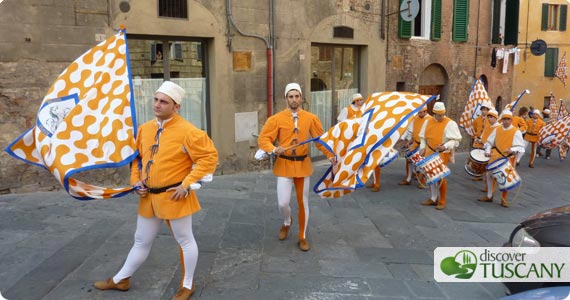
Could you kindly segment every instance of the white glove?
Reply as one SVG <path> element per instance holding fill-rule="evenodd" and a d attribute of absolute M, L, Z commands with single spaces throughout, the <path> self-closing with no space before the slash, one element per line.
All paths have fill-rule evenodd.
<path fill-rule="evenodd" d="M 254 158 L 259 161 L 264 160 L 268 158 L 268 154 L 264 151 L 262 149 L 258 149 L 256 153 L 255 154 Z"/>

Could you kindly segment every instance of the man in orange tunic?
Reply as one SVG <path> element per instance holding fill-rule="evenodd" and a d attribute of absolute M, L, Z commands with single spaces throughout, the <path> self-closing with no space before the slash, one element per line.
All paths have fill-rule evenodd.
<path fill-rule="evenodd" d="M 534 168 L 534 161 L 537 154 L 537 145 L 539 138 L 538 134 L 541 128 L 547 124 L 541 119 L 541 112 L 537 109 L 535 109 L 532 114 L 532 117 L 526 121 L 527 125 L 527 131 L 523 139 L 531 144 L 531 149 L 529 165 L 530 168 Z"/>
<path fill-rule="evenodd" d="M 500 126 L 501 125 L 497 122 L 498 118 L 498 113 L 495 109 L 491 109 L 487 114 L 487 118 L 489 122 L 489 126 L 484 129 L 478 142 L 479 144 L 484 145 L 487 141 L 489 136 L 494 132 L 496 128 Z M 485 181 L 485 188 L 483 191 L 487 191 L 488 186 L 491 182 L 486 179 L 486 172 L 484 172 L 483 176 L 486 180 Z"/>
<path fill-rule="evenodd" d="M 130 180 L 139 199 L 137 226 L 134 239 L 134 243 L 122 268 L 115 276 L 93 284 L 97 289 L 127 291 L 130 287 L 129 279 L 148 257 L 153 243 L 162 223 L 165 219 L 180 247 L 183 266 L 183 281 L 173 300 L 188 300 L 194 291 L 194 274 L 198 257 L 198 249 L 192 230 L 192 215 L 201 209 L 196 195 L 192 189 L 202 178 L 211 176 L 214 172 L 218 161 L 218 155 L 213 143 L 206 133 L 185 120 L 178 114 L 185 91 L 181 86 L 166 80 L 154 94 L 154 114 L 156 118 L 139 126 L 136 143 L 140 158 L 132 163 Z"/>
<path fill-rule="evenodd" d="M 261 131 L 258 141 L 260 149 L 268 153 L 275 153 L 277 157 L 272 171 L 277 177 L 277 193 L 279 209 L 284 220 L 279 233 L 279 240 L 285 240 L 288 236 L 292 222 L 290 205 L 291 191 L 294 184 L 299 208 L 298 215 L 299 226 L 298 245 L 302 251 L 308 251 L 310 246 L 306 236 L 306 231 L 309 218 L 309 207 L 308 202 L 309 196 L 310 176 L 314 170 L 309 155 L 309 148 L 308 143 L 295 147 L 291 147 L 312 137 L 321 136 L 324 132 L 319 118 L 315 115 L 302 109 L 301 105 L 302 93 L 300 85 L 296 83 L 289 83 L 285 89 L 285 100 L 288 108 L 268 118 Z M 316 147 L 322 152 L 334 163 L 335 159 L 333 154 L 328 152 L 325 147 L 317 143 Z"/>
<path fill-rule="evenodd" d="M 341 122 L 347 119 L 351 119 L 358 118 L 362 116 L 362 106 L 364 102 L 363 96 L 361 94 L 357 93 L 352 96 L 352 103 L 348 106 L 342 109 L 337 118 L 337 122 Z"/>
<path fill-rule="evenodd" d="M 524 142 L 522 136 L 522 134 L 518 128 L 512 125 L 513 116 L 512 112 L 508 110 L 504 110 L 501 115 L 502 126 L 499 126 L 490 134 L 485 143 L 485 155 L 490 158 L 490 163 L 504 157 L 508 158 L 511 166 L 515 169 L 517 153 L 524 153 Z M 493 193 L 495 188 L 496 182 L 492 180 L 491 175 L 488 171 L 486 174 L 487 182 L 487 195 L 478 200 L 482 202 L 493 202 Z M 505 207 L 505 208 L 509 206 L 507 202 L 508 191 L 503 191 L 501 197 L 501 206 Z"/>
<path fill-rule="evenodd" d="M 426 121 L 420 131 L 419 135 L 421 140 L 419 154 L 426 158 L 434 153 L 438 152 L 444 163 L 448 165 L 449 161 L 454 159 L 454 149 L 457 148 L 462 137 L 456 122 L 446 116 L 446 109 L 443 102 L 436 102 L 433 108 L 434 118 Z M 437 210 L 444 210 L 446 206 L 447 180 L 444 178 L 440 180 L 439 190 L 434 184 L 430 186 L 431 198 L 420 203 L 425 206 L 435 205 Z"/>
<path fill-rule="evenodd" d="M 479 142 L 484 129 L 490 126 L 487 116 L 489 110 L 493 109 L 493 105 L 488 101 L 484 101 L 481 105 L 480 109 L 481 113 L 473 122 L 473 128 L 474 130 L 472 147 L 478 149 L 482 149 L 484 145 Z"/>
<path fill-rule="evenodd" d="M 421 110 L 412 120 L 404 133 L 401 138 L 402 141 L 405 141 L 404 148 L 408 149 L 408 153 L 415 151 L 417 147 L 419 147 L 421 141 L 419 135 L 420 130 L 425 122 L 433 118 L 427 112 L 427 104 Z M 399 182 L 399 185 L 410 185 L 412 176 L 415 168 L 413 163 L 406 159 L 406 178 Z M 419 182 L 418 184 L 418 188 L 426 188 L 425 178 L 418 171 L 417 176 Z"/>

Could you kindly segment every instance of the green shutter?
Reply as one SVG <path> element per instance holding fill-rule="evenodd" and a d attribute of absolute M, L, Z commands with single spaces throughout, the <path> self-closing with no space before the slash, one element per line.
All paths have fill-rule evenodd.
<path fill-rule="evenodd" d="M 548 12 L 549 4 L 542 4 L 542 13 L 541 30 L 543 31 L 547 31 L 548 29 Z"/>
<path fill-rule="evenodd" d="M 440 40 L 442 31 L 441 29 L 442 25 L 442 0 L 432 0 L 431 29 L 431 40 Z"/>
<path fill-rule="evenodd" d="M 558 57 L 558 48 L 547 48 L 545 56 L 545 67 L 544 76 L 547 77 L 553 77 L 557 67 Z"/>
<path fill-rule="evenodd" d="M 405 21 L 401 18 L 400 14 L 398 14 L 399 22 L 398 30 L 398 34 L 400 38 L 407 39 L 411 38 L 411 21 Z M 407 0 L 400 0 L 400 5 L 401 5 L 402 2 Z M 399 8 L 400 6 L 398 6 L 398 10 Z"/>
<path fill-rule="evenodd" d="M 560 18 L 559 31 L 566 31 L 567 13 L 567 5 L 561 5 L 560 8 Z"/>
<path fill-rule="evenodd" d="M 452 40 L 455 41 L 464 42 L 468 40 L 469 3 L 469 0 L 454 0 L 453 30 L 452 36 Z"/>

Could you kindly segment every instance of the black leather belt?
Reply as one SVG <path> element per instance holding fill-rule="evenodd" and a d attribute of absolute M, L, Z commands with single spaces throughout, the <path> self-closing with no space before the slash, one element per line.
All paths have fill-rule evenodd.
<path fill-rule="evenodd" d="M 308 155 L 296 156 L 292 156 L 280 155 L 279 158 L 283 158 L 292 161 L 303 161 L 307 156 Z"/>
<path fill-rule="evenodd" d="M 163 187 L 157 188 L 151 188 L 145 185 L 149 193 L 153 194 L 157 194 L 165 192 L 170 188 L 175 187 L 181 184 L 183 182 L 179 182 L 177 183 Z"/>
<path fill-rule="evenodd" d="M 534 135 L 535 136 L 539 134 L 529 133 L 527 132 L 526 134 L 530 135 Z"/>

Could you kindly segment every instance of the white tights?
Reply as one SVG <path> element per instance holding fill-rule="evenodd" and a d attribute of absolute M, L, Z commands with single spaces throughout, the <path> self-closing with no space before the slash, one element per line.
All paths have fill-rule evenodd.
<path fill-rule="evenodd" d="M 137 228 L 134 237 L 134 243 L 121 270 L 113 277 L 113 281 L 116 283 L 125 278 L 131 277 L 147 258 L 150 252 L 152 244 L 158 233 L 163 220 L 155 217 L 150 218 L 146 218 L 139 215 L 137 221 Z M 183 254 L 184 274 L 183 287 L 191 289 L 193 280 L 193 276 L 196 266 L 198 258 L 198 248 L 192 230 L 192 215 L 176 219 L 170 221 L 171 229 L 174 236 L 181 248 Z"/>

